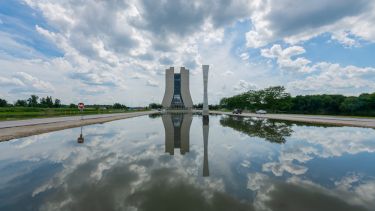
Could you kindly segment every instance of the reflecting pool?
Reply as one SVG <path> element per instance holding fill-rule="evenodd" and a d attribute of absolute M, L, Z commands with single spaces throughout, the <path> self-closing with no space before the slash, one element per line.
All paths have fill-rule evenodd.
<path fill-rule="evenodd" d="M 0 143 L 0 210 L 136 210 L 140 211 L 199 210 L 261 210 L 296 210 L 375 210 L 375 130 L 366 128 L 322 126 L 254 118 L 243 118 L 217 115 L 204 118 L 198 115 L 178 114 L 164 114 L 139 117 L 43 134 Z"/>

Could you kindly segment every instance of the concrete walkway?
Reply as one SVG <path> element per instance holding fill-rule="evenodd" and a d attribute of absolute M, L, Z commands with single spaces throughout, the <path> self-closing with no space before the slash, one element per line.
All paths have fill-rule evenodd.
<path fill-rule="evenodd" d="M 81 116 L 67 116 L 65 117 L 58 117 L 42 118 L 38 118 L 23 120 L 2 121 L 0 121 L 0 129 L 3 128 L 26 126 L 42 124 L 56 123 L 60 122 L 73 121 L 77 121 L 81 120 Z M 91 119 L 95 119 L 109 117 L 127 116 L 132 113 L 114 113 L 112 114 L 102 114 L 88 115 L 84 115 L 83 118 L 85 120 Z"/>
<path fill-rule="evenodd" d="M 375 128 L 375 118 L 362 118 L 340 117 L 334 116 L 312 115 L 307 115 L 285 114 L 259 114 L 251 113 L 233 114 L 231 112 L 211 111 L 209 113 L 216 114 L 222 114 L 238 116 L 250 117 L 267 118 L 269 119 L 284 120 L 302 122 L 310 123 L 323 124 L 335 125 L 348 126 L 362 127 Z"/>
<path fill-rule="evenodd" d="M 146 111 L 142 112 L 138 112 L 122 113 L 111 114 L 89 115 L 84 116 L 82 121 L 80 116 L 59 117 L 47 118 L 41 118 L 25 120 L 8 121 L 4 121 L 0 122 L 0 141 L 4 141 L 17 138 L 49 132 L 54 131 L 70 128 L 78 127 L 86 125 L 101 123 L 122 119 L 140 116 L 152 114 L 157 113 L 157 111 Z"/>

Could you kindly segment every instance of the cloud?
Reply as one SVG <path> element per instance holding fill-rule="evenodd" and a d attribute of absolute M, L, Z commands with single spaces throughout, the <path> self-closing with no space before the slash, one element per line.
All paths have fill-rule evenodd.
<path fill-rule="evenodd" d="M 261 47 L 274 41 L 283 40 L 291 44 L 298 43 L 302 41 L 308 40 L 324 33 L 330 33 L 335 34 L 336 40 L 342 42 L 346 45 L 355 45 L 355 41 L 349 41 L 345 33 L 348 33 L 366 40 L 375 41 L 375 30 L 360 30 L 366 28 L 375 20 L 375 16 L 373 12 L 374 6 L 374 2 L 369 0 L 346 0 L 348 1 L 334 0 L 329 2 L 322 0 L 306 2 L 302 0 L 268 0 L 266 1 L 255 1 L 252 5 L 253 12 L 251 19 L 253 25 L 251 30 L 246 34 L 247 46 L 253 48 Z M 344 34 L 344 36 L 337 40 L 337 34 Z"/>
<path fill-rule="evenodd" d="M 315 69 L 316 73 L 305 78 L 304 79 L 292 81 L 287 84 L 288 90 L 296 90 L 313 92 L 317 93 L 321 92 L 326 93 L 339 93 L 346 92 L 349 94 L 357 90 L 361 90 L 366 89 L 373 90 L 375 86 L 373 82 L 375 79 L 375 68 L 368 67 L 362 68 L 354 66 L 347 66 L 343 67 L 338 64 L 334 64 L 323 62 L 319 62 L 311 68 Z"/>
<path fill-rule="evenodd" d="M 159 83 L 158 82 L 151 79 L 150 79 L 148 80 L 147 81 L 147 86 L 156 87 L 160 86 L 159 85 Z"/>
<path fill-rule="evenodd" d="M 105 86 L 113 87 L 114 86 L 118 86 L 124 88 L 125 86 L 124 81 L 116 76 L 111 72 L 107 71 L 108 72 L 99 72 L 90 71 L 86 72 L 76 72 L 69 75 L 71 79 L 78 79 L 82 81 L 84 83 L 88 85 Z"/>
<path fill-rule="evenodd" d="M 143 21 L 135 22 L 148 31 L 149 31 L 159 39 L 168 41 L 168 38 L 174 35 L 181 37 L 188 36 L 196 32 L 204 30 L 206 22 L 212 22 L 213 27 L 215 28 L 230 24 L 238 20 L 238 19 L 247 17 L 250 11 L 249 5 L 249 1 L 245 0 L 233 1 L 232 0 L 226 1 L 223 0 L 219 1 L 213 1 L 211 0 L 203 2 L 195 0 L 186 2 L 182 0 L 168 1 L 156 1 L 142 0 L 139 9 Z"/>
<path fill-rule="evenodd" d="M 226 77 L 234 75 L 234 72 L 229 70 L 228 70 L 223 73 L 221 75 Z"/>
<path fill-rule="evenodd" d="M 27 73 L 23 72 L 18 72 L 14 74 L 13 74 L 11 78 L 8 78 L 0 77 L 0 85 L 11 87 L 10 93 L 48 93 L 53 91 L 54 87 L 48 82 L 43 81 Z"/>
<path fill-rule="evenodd" d="M 82 97 L 70 91 L 63 93 L 62 85 L 56 85 L 61 78 L 71 90 L 84 88 L 94 95 L 87 97 L 87 101 L 97 101 L 91 96 L 111 90 L 114 97 L 99 98 L 104 101 L 110 100 L 116 97 L 130 103 L 147 105 L 146 98 L 139 99 L 133 96 L 146 95 L 161 99 L 163 93 L 156 89 L 150 91 L 149 85 L 163 84 L 164 70 L 170 66 L 185 66 L 191 70 L 191 90 L 193 99 L 201 99 L 200 64 L 209 64 L 214 67 L 210 73 L 210 101 L 217 102 L 223 97 L 254 87 L 251 83 L 257 82 L 257 86 L 262 87 L 273 85 L 290 85 L 296 93 L 300 94 L 312 89 L 306 81 L 319 83 L 321 79 L 314 79 L 321 72 L 314 60 L 305 56 L 304 41 L 323 34 L 335 42 L 340 42 L 346 47 L 366 47 L 369 41 L 375 40 L 375 32 L 372 26 L 375 20 L 373 1 L 365 0 L 342 2 L 338 0 L 327 2 L 321 0 L 310 2 L 286 0 L 278 1 L 274 0 L 256 1 L 244 0 L 194 1 L 171 0 L 159 1 L 141 0 L 117 1 L 96 1 L 80 0 L 78 5 L 75 1 L 25 0 L 21 3 L 24 10 L 20 13 L 37 15 L 29 21 L 24 20 L 24 16 L 16 14 L 12 17 L 4 15 L 0 17 L 6 26 L 12 25 L 14 33 L 7 29 L 1 30 L 0 35 L 3 44 L 0 48 L 0 56 L 10 61 L 15 58 L 27 58 L 19 62 L 25 64 L 36 59 L 40 60 L 41 71 L 36 67 L 29 71 L 14 68 L 16 73 L 20 70 L 57 86 L 56 94 L 75 100 Z M 363 88 L 354 88 L 351 93 L 356 94 L 370 89 L 371 85 L 359 86 L 360 80 L 349 83 Z M 349 88 L 328 89 L 329 92 L 348 93 Z M 258 49 L 247 49 L 262 46 L 261 56 L 268 58 L 267 62 L 260 58 Z M 1 94 L 11 98 L 10 89 L 6 88 Z M 57 57 L 64 66 L 63 68 L 53 62 Z M 10 78 L 10 73 L 0 72 L 1 77 Z M 272 68 L 271 60 L 275 61 L 279 69 Z M 141 83 L 136 80 L 140 74 L 144 76 Z M 128 92 L 123 92 L 123 88 L 128 88 Z"/>
<path fill-rule="evenodd" d="M 336 40 L 341 43 L 345 46 L 350 47 L 359 47 L 360 45 L 358 40 L 352 37 L 350 33 L 346 31 L 336 31 L 338 32 L 333 32 L 331 38 L 334 40 Z"/>
<path fill-rule="evenodd" d="M 312 68 L 307 65 L 311 63 L 311 61 L 302 57 L 299 57 L 295 59 L 291 58 L 302 54 L 305 53 L 305 49 L 303 47 L 299 46 L 293 46 L 283 49 L 280 45 L 276 44 L 269 49 L 262 49 L 260 54 L 264 57 L 269 58 L 276 59 L 278 65 L 280 69 L 295 71 L 300 72 L 304 72 L 304 73 L 312 71 Z"/>
<path fill-rule="evenodd" d="M 237 92 L 245 92 L 251 90 L 257 89 L 257 86 L 251 83 L 244 80 L 239 80 L 238 83 L 232 88 Z"/>

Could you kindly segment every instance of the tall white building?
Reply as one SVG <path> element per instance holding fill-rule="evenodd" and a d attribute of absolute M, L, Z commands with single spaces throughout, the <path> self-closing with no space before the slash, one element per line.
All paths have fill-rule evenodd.
<path fill-rule="evenodd" d="M 165 88 L 165 92 L 162 103 L 162 106 L 167 109 L 192 109 L 193 105 L 192 99 L 190 94 L 189 83 L 189 70 L 182 67 L 180 69 L 180 73 L 174 73 L 174 67 L 170 67 L 169 69 L 166 69 L 165 80 L 166 85 Z"/>
<path fill-rule="evenodd" d="M 203 105 L 203 116 L 205 116 L 209 115 L 208 100 L 207 85 L 208 87 L 208 77 L 209 65 L 202 65 L 203 79 L 204 90 Z"/>

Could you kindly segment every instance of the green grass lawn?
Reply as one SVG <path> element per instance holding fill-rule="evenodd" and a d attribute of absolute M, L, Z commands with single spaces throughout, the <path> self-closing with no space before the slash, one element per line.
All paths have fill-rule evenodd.
<path fill-rule="evenodd" d="M 52 117 L 61 116 L 66 116 L 81 115 L 81 112 L 76 108 L 42 108 L 22 107 L 0 107 L 0 121 L 11 120 L 25 119 L 36 118 Z M 86 108 L 82 113 L 83 115 L 98 114 L 121 113 L 128 112 L 132 112 L 132 111 L 120 109 L 105 109 L 107 110 L 92 108 Z"/>

